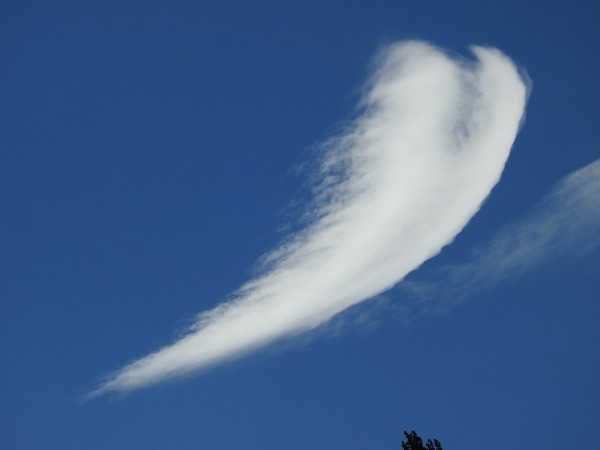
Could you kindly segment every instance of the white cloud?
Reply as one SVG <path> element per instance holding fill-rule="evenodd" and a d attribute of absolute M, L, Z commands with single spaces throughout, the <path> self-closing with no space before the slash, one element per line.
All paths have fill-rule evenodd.
<path fill-rule="evenodd" d="M 409 41 L 391 45 L 379 54 L 370 80 L 366 86 L 359 117 L 350 124 L 345 133 L 326 143 L 310 210 L 312 219 L 304 231 L 292 236 L 268 257 L 268 270 L 237 290 L 232 301 L 200 315 L 196 324 L 179 340 L 124 367 L 106 380 L 90 396 L 112 391 L 126 392 L 168 379 L 191 373 L 266 345 L 282 337 L 314 329 L 345 309 L 388 289 L 452 241 L 478 209 L 500 177 L 523 116 L 528 88 L 511 61 L 496 49 L 472 47 L 476 61 L 454 58 L 423 42 Z"/>

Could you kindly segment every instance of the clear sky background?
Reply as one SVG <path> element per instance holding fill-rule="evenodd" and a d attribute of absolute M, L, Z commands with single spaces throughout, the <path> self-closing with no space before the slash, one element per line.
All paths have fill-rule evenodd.
<path fill-rule="evenodd" d="M 354 109 L 370 57 L 385 43 L 418 37 L 463 55 L 471 44 L 495 45 L 526 69 L 534 83 L 526 118 L 502 178 L 483 208 L 451 246 L 408 278 L 415 285 L 434 285 L 446 268 L 467 260 L 471 249 L 489 241 L 503 226 L 525 218 L 560 179 L 600 157 L 598 117 L 600 66 L 598 58 L 600 6 L 595 0 L 504 2 L 301 1 L 44 2 L 4 0 L 0 8 L 0 337 L 0 449 L 399 449 L 404 429 L 439 438 L 447 449 L 561 448 L 596 444 L 600 413 L 600 326 L 600 253 L 580 240 L 554 258 L 542 259 L 523 274 L 473 288 L 467 283 L 433 289 L 425 301 L 401 286 L 345 315 L 311 336 L 279 344 L 193 378 L 146 389 L 120 399 L 110 396 L 81 404 L 80 399 L 95 386 L 101 376 L 172 341 L 196 313 L 213 308 L 250 277 L 256 260 L 280 241 L 288 207 L 304 181 L 293 169 L 311 158 L 309 149 L 332 134 Z"/>

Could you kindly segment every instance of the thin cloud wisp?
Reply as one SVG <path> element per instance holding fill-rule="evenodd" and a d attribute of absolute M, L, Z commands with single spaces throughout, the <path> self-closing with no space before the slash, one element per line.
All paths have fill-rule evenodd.
<path fill-rule="evenodd" d="M 452 302 L 474 294 L 492 285 L 520 277 L 525 273 L 546 262 L 569 256 L 582 256 L 600 247 L 600 159 L 564 177 L 541 201 L 527 217 L 504 226 L 489 240 L 473 249 L 466 262 L 444 266 L 434 271 L 434 283 L 421 282 L 412 280 L 401 284 L 400 287 L 417 297 L 435 299 L 438 308 L 444 299 L 448 299 Z"/>

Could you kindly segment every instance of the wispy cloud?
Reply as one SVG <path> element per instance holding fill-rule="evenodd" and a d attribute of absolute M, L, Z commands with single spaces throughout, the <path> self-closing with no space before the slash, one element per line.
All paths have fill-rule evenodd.
<path fill-rule="evenodd" d="M 434 282 L 405 281 L 400 288 L 413 293 L 416 297 L 434 299 L 436 304 L 434 308 L 438 309 L 443 300 L 455 301 L 475 294 L 481 290 L 501 282 L 517 278 L 532 269 L 544 263 L 568 256 L 581 256 L 600 247 L 600 159 L 564 177 L 537 205 L 531 213 L 523 219 L 509 224 L 501 229 L 489 240 L 473 249 L 466 261 L 462 263 L 445 266 L 434 270 L 433 276 L 426 276 Z"/>
<path fill-rule="evenodd" d="M 308 225 L 269 255 L 265 270 L 238 290 L 230 301 L 199 315 L 197 322 L 176 342 L 127 365 L 107 379 L 90 396 L 112 391 L 126 392 L 168 379 L 188 374 L 251 351 L 283 337 L 314 329 L 345 309 L 388 289 L 452 241 L 478 209 L 500 177 L 523 116 L 528 87 L 512 62 L 496 49 L 473 47 L 474 61 L 453 57 L 423 42 L 411 41 L 390 45 L 376 57 L 373 72 L 365 88 L 359 115 L 342 134 L 325 143 L 315 188 Z"/>

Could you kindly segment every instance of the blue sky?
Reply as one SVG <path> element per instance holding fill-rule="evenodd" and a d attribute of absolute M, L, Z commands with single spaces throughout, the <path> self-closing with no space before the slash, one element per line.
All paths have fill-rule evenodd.
<path fill-rule="evenodd" d="M 561 448 L 575 436 L 581 443 L 593 440 L 599 419 L 599 279 L 597 170 L 566 184 L 586 196 L 568 196 L 559 181 L 599 158 L 597 117 L 599 66 L 597 58 L 599 6 L 591 1 L 514 3 L 292 2 L 53 2 L 4 1 L 0 13 L 1 94 L 0 156 L 2 213 L 0 311 L 3 363 L 0 367 L 0 447 L 10 449 L 167 449 L 301 449 L 399 449 L 403 429 L 439 438 L 446 448 Z M 354 113 L 373 55 L 391 42 L 419 38 L 466 57 L 470 44 L 495 46 L 528 72 L 533 82 L 525 123 L 518 136 L 501 179 L 485 203 L 453 243 L 390 291 L 345 313 L 314 332 L 279 342 L 185 380 L 169 381 L 119 397 L 111 394 L 80 403 L 105 375 L 174 341 L 200 312 L 211 310 L 256 274 L 256 262 L 298 227 L 294 214 L 305 202 L 306 170 L 297 170 L 315 160 L 315 146 L 334 135 Z M 511 247 L 511 236 L 517 237 L 523 257 Z"/>

